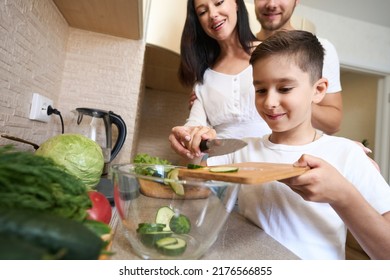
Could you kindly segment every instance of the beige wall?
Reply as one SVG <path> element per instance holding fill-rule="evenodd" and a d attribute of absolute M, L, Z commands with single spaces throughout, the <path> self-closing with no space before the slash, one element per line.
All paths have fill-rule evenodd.
<path fill-rule="evenodd" d="M 341 77 L 343 104 L 343 118 L 340 131 L 337 134 L 360 142 L 364 139 L 368 139 L 369 147 L 374 152 L 375 135 L 377 87 L 378 79 L 377 77 L 369 74 L 364 74 L 356 72 L 342 72 Z"/>
<path fill-rule="evenodd" d="M 0 133 L 6 133 L 24 138 L 39 144 L 51 136 L 60 133 L 60 122 L 58 116 L 53 116 L 49 123 L 36 122 L 28 119 L 31 105 L 32 93 L 37 92 L 53 100 L 56 108 L 62 112 L 65 124 L 65 132 L 70 130 L 73 115 L 70 111 L 80 106 L 111 110 L 122 116 L 128 126 L 128 132 L 126 142 L 116 161 L 128 161 L 132 150 L 138 110 L 138 101 L 142 86 L 142 74 L 145 45 L 143 41 L 136 41 L 70 28 L 54 4 L 51 0 L 36 0 L 12 1 L 0 0 Z M 24 144 L 17 144 L 18 148 L 27 150 L 32 148 Z M 0 145 L 9 144 L 9 140 L 0 137 Z"/>
<path fill-rule="evenodd" d="M 188 106 L 188 94 L 182 94 L 175 92 L 170 92 L 150 89 L 146 89 L 144 100 L 142 107 L 142 111 L 140 123 L 139 138 L 139 142 L 137 148 L 137 153 L 144 153 L 164 159 L 168 160 L 174 164 L 180 164 L 180 158 L 170 147 L 168 137 L 172 127 L 179 125 L 183 125 L 189 113 Z"/>
<path fill-rule="evenodd" d="M 179 55 L 165 49 L 148 45 L 145 53 L 145 79 L 146 89 L 143 98 L 141 116 L 139 130 L 139 138 L 136 153 L 145 153 L 165 159 L 170 161 L 174 164 L 180 164 L 180 158 L 170 147 L 168 137 L 172 127 L 184 124 L 189 113 L 188 104 L 190 89 L 183 88 L 180 84 L 177 77 L 177 71 L 179 63 Z"/>
<path fill-rule="evenodd" d="M 61 93 L 58 104 L 59 109 L 65 113 L 66 125 L 70 130 L 76 124 L 75 115 L 71 111 L 78 107 L 96 108 L 113 112 L 120 115 L 126 123 L 128 132 L 126 142 L 115 162 L 130 161 L 131 151 L 134 139 L 135 125 L 138 109 L 138 99 L 140 95 L 144 53 L 144 44 L 140 42 L 77 29 L 71 27 L 66 52 L 66 59 L 63 74 Z"/>

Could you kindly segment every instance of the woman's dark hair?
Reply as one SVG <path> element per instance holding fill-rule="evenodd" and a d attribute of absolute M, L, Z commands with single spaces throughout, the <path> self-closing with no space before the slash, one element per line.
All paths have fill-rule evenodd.
<path fill-rule="evenodd" d="M 220 48 L 218 42 L 206 34 L 202 28 L 197 15 L 194 5 L 194 0 L 188 0 L 187 5 L 187 14 L 181 39 L 180 53 L 180 62 L 178 76 L 181 83 L 185 86 L 192 86 L 197 82 L 203 83 L 203 76 L 206 69 L 213 66 L 220 53 Z M 249 54 L 251 53 L 252 42 L 257 40 L 250 28 L 248 13 L 245 4 L 243 0 L 236 0 L 237 6 L 237 31 L 240 43 L 245 51 Z"/>

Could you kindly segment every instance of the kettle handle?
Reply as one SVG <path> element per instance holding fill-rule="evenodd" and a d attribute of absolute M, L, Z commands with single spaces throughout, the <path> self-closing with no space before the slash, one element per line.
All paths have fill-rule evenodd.
<path fill-rule="evenodd" d="M 110 120 L 118 129 L 118 136 L 113 148 L 112 148 L 110 161 L 111 161 L 116 157 L 123 145 L 125 141 L 127 133 L 127 128 L 125 123 L 121 117 L 122 116 L 118 115 L 111 111 L 108 111 Z"/>

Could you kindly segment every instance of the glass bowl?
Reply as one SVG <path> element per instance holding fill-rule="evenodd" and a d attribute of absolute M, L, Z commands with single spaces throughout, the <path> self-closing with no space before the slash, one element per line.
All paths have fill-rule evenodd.
<path fill-rule="evenodd" d="M 210 248 L 217 238 L 236 201 L 239 185 L 225 182 L 200 180 L 192 178 L 176 178 L 171 171 L 182 167 L 166 165 L 128 164 L 116 164 L 111 166 L 111 172 L 114 185 L 114 195 L 115 205 L 120 218 L 123 231 L 135 254 L 144 259 L 198 259 Z"/>

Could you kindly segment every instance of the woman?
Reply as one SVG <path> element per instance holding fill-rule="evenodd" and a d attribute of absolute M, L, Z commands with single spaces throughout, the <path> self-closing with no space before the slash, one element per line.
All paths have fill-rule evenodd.
<path fill-rule="evenodd" d="M 197 97 L 191 109 L 190 115 L 185 125 L 174 127 L 169 137 L 173 149 L 185 158 L 192 159 L 201 155 L 199 148 L 200 138 L 192 139 L 193 135 L 208 131 L 209 127 L 213 127 L 219 138 L 233 138 L 258 137 L 270 132 L 268 126 L 258 114 L 254 105 L 255 96 L 252 81 L 252 68 L 249 63 L 250 55 L 255 46 L 259 43 L 250 29 L 247 10 L 243 0 L 189 0 L 187 4 L 187 15 L 181 39 L 181 61 L 179 71 L 179 79 L 185 86 L 193 86 Z"/>

